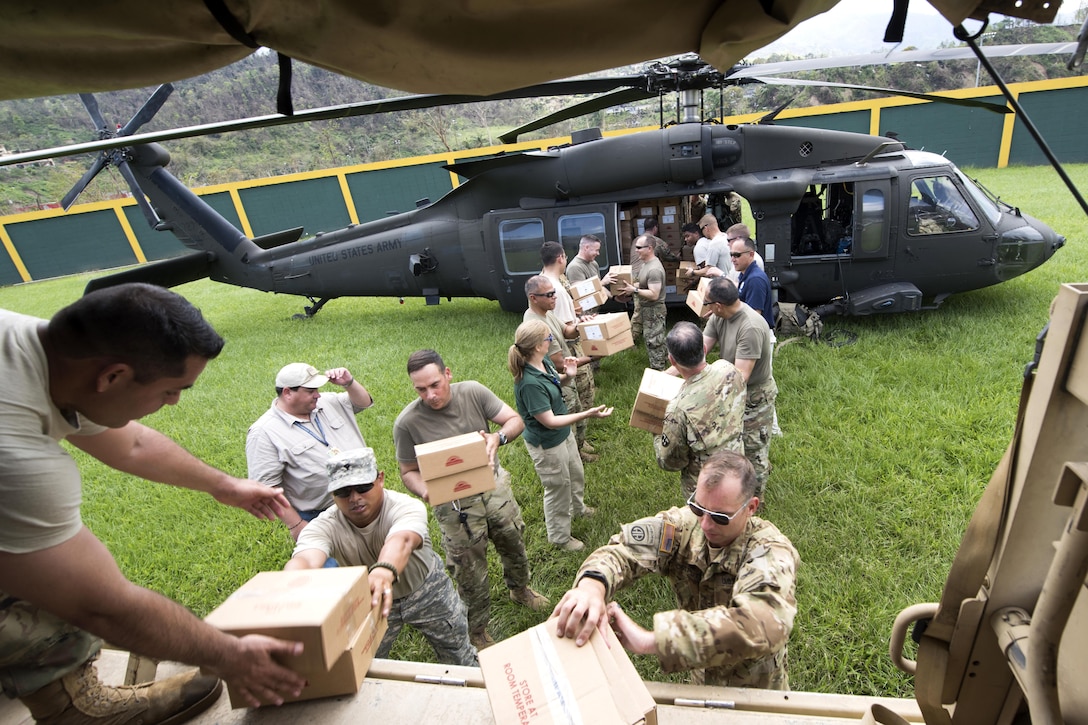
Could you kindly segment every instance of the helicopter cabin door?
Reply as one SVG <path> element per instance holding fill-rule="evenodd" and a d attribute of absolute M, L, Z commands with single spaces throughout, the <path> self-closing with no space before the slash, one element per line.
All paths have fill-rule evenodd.
<path fill-rule="evenodd" d="M 540 273 L 542 265 L 540 251 L 544 241 L 559 241 L 563 246 L 569 260 L 578 253 L 581 236 L 592 234 L 602 239 L 601 251 L 596 261 L 602 273 L 612 265 L 621 263 L 618 233 L 616 203 L 604 203 L 561 208 L 501 210 L 487 213 L 484 219 L 485 244 L 490 261 L 498 301 L 504 310 L 523 310 L 528 306 L 523 286 L 529 278 Z"/>

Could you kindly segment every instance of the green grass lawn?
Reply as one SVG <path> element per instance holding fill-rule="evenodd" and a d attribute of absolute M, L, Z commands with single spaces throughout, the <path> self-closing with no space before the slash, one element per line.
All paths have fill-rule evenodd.
<path fill-rule="evenodd" d="M 899 316 L 827 320 L 825 329 L 842 328 L 856 334 L 856 343 L 841 347 L 796 343 L 781 349 L 775 362 L 783 437 L 774 440 L 765 515 L 792 539 L 803 559 L 798 588 L 799 613 L 791 641 L 791 685 L 797 690 L 902 696 L 912 693 L 912 679 L 894 669 L 886 653 L 889 629 L 897 612 L 913 603 L 936 600 L 970 514 L 1012 434 L 1021 375 L 1060 283 L 1086 281 L 1085 219 L 1052 170 L 1015 168 L 974 172 L 986 185 L 1068 236 L 1068 243 L 1049 264 L 1018 279 L 984 290 L 952 297 L 939 310 Z M 377 402 L 358 419 L 393 488 L 400 490 L 390 428 L 401 407 L 414 398 L 404 367 L 408 353 L 426 346 L 441 351 L 457 379 L 476 378 L 512 403 L 512 381 L 506 369 L 506 351 L 521 315 L 502 312 L 494 302 L 460 299 L 427 308 L 420 299 L 343 299 L 332 302 L 312 320 L 293 320 L 304 301 L 201 281 L 177 289 L 201 308 L 227 341 L 226 349 L 178 404 L 145 419 L 212 464 L 243 477 L 246 428 L 268 407 L 274 395 L 273 374 L 286 362 L 306 361 L 321 368 L 345 365 L 371 390 Z M 256 571 L 280 568 L 292 549 L 285 528 L 215 504 L 209 497 L 122 476 L 79 454 L 85 481 L 83 519 L 114 553 L 126 575 L 205 614 Z M 587 501 L 600 509 L 597 518 L 575 522 L 574 534 L 592 546 L 601 545 L 624 522 L 682 503 L 678 475 L 656 469 L 649 434 L 627 426 L 627 417 L 647 358 L 640 347 L 604 360 L 597 376 L 598 401 L 617 407 L 612 418 L 590 422 L 590 438 L 601 452 L 601 461 L 587 466 Z M 543 530 L 542 491 L 522 442 L 502 449 L 527 523 L 526 541 L 534 567 L 534 586 L 556 601 L 565 590 L 583 557 L 550 549 Z M 46 317 L 81 294 L 87 276 L 0 288 L 0 307 Z M 506 600 L 497 558 L 492 559 L 493 633 L 508 637 L 542 618 Z M 670 588 L 660 580 L 647 580 L 621 593 L 620 602 L 645 627 L 655 611 L 674 607 Z M 402 635 L 393 656 L 429 660 L 433 657 L 422 638 Z M 638 668 L 648 679 L 665 679 L 654 659 L 637 657 Z M 1069 173 L 1086 187 L 1088 166 L 1074 166 Z M 684 309 L 670 314 L 670 323 L 688 317 Z"/>

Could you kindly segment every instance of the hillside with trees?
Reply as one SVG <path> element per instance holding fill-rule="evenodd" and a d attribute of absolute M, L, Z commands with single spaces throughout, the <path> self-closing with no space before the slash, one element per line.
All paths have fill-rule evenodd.
<path fill-rule="evenodd" d="M 172 172 L 187 185 L 199 186 L 494 145 L 501 132 L 585 98 L 565 97 L 499 101 L 221 134 L 169 143 Z M 173 95 L 144 130 L 151 131 L 275 113 L 278 73 L 275 54 L 259 52 L 239 62 L 206 75 L 176 82 Z M 93 139 L 93 128 L 77 96 L 58 96 L 0 102 L 0 145 L 10 152 L 59 146 Z M 803 78 L 929 92 L 975 86 L 978 63 L 973 60 L 934 63 L 883 65 L 829 70 L 798 75 Z M 89 166 L 91 156 L 57 159 L 55 166 L 0 167 L 0 214 L 32 209 L 60 199 Z M 792 108 L 871 98 L 864 92 L 833 88 L 787 88 L 746 85 L 705 92 L 707 114 L 716 115 L 720 101 L 727 116 L 771 109 L 792 98 Z M 402 94 L 296 62 L 292 88 L 295 108 L 313 108 L 386 98 Z M 602 111 L 550 127 L 525 138 L 545 138 L 569 134 L 573 130 L 595 126 L 608 130 L 658 124 L 657 100 Z M 1014 19 L 993 24 L 984 39 L 986 45 L 1073 40 L 1080 26 L 1039 26 Z M 1067 76 L 1065 55 L 994 60 L 1007 82 L 1035 80 Z M 152 88 L 97 94 L 100 108 L 108 123 L 125 124 L 148 97 Z M 93 201 L 128 193 L 119 173 L 100 174 L 79 200 Z M 641 69 L 636 66 L 618 70 L 624 75 Z M 787 56 L 773 56 L 763 61 L 789 60 Z M 671 120 L 670 103 L 665 103 L 666 120 Z M 991 83 L 983 70 L 980 85 Z"/>

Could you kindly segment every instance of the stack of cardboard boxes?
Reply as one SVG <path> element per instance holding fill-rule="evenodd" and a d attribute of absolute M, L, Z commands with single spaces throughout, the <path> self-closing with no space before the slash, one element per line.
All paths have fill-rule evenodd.
<path fill-rule="evenodd" d="M 303 643 L 303 652 L 283 664 L 306 676 L 307 682 L 299 697 L 288 701 L 298 701 L 357 692 L 387 628 L 387 620 L 372 609 L 367 567 L 341 567 L 327 569 L 267 572 L 258 573 L 207 616 L 206 621 L 221 630 L 235 635 L 260 634 Z M 233 688 L 227 687 L 231 703 L 236 709 L 248 705 Z"/>
<path fill-rule="evenodd" d="M 683 199 L 678 196 L 658 199 L 642 200 L 629 207 L 622 208 L 619 214 L 620 244 L 624 265 L 630 265 L 630 248 L 634 239 L 645 232 L 645 221 L 649 218 L 656 218 L 659 223 L 658 236 L 667 243 L 671 252 L 678 257 L 682 254 L 683 242 L 681 229 L 686 220 L 684 213 Z M 666 273 L 666 293 L 671 294 L 676 292 L 677 288 L 674 282 L 679 262 L 663 262 Z"/>
<path fill-rule="evenodd" d="M 433 506 L 494 489 L 496 485 L 493 471 L 488 458 L 485 439 L 477 431 L 415 446 L 415 451 L 420 474 L 427 486 L 428 502 Z"/>
<path fill-rule="evenodd" d="M 606 356 L 634 346 L 631 328 L 630 319 L 625 311 L 617 313 L 599 314 L 589 320 L 577 324 L 583 351 L 587 356 Z"/>
<path fill-rule="evenodd" d="M 594 313 L 608 300 L 609 296 L 598 277 L 593 277 L 571 285 L 570 293 L 574 301 L 576 313 L 580 315 Z"/>

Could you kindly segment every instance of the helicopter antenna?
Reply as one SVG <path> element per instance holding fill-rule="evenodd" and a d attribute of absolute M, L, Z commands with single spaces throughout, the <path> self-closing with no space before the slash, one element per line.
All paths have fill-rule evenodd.
<path fill-rule="evenodd" d="M 889 141 L 882 143 L 877 147 L 871 151 L 862 159 L 855 163 L 856 166 L 864 166 L 873 158 L 891 147 L 898 145 L 903 145 L 899 142 L 893 142 Z"/>
<path fill-rule="evenodd" d="M 1084 212 L 1088 216 L 1088 204 L 1080 193 L 1078 189 L 1048 145 L 1035 125 L 1010 91 L 1004 81 L 977 44 L 975 40 L 987 26 L 985 25 L 974 35 L 969 34 L 961 23 L 953 29 L 954 36 L 967 44 L 999 88 L 1016 115 L 1020 119 L 1052 166 L 1066 185 Z"/>

